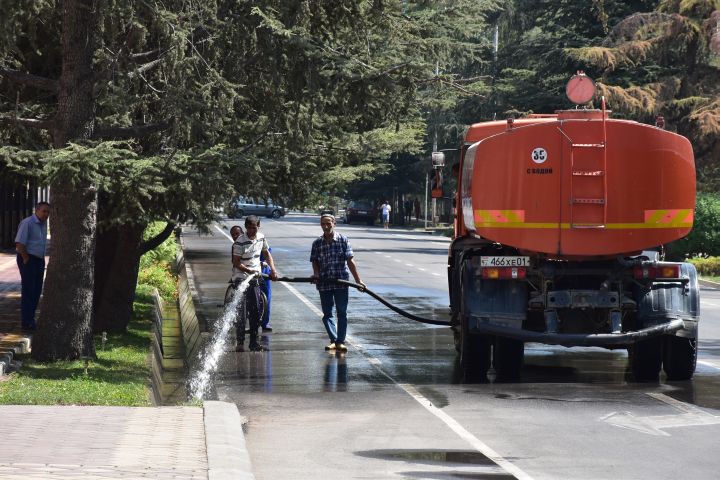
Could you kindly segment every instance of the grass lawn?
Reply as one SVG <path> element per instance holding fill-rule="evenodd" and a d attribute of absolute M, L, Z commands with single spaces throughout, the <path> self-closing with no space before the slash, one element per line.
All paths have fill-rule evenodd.
<path fill-rule="evenodd" d="M 137 292 L 133 316 L 127 334 L 109 334 L 103 351 L 100 336 L 95 336 L 97 359 L 90 361 L 86 375 L 84 361 L 65 361 L 53 363 L 38 363 L 28 355 L 18 356 L 23 363 L 22 368 L 0 383 L 0 404 L 33 405 L 101 405 L 124 406 L 151 406 L 149 387 L 150 383 L 148 361 L 150 342 L 152 297 L 150 287 L 139 285 Z"/>

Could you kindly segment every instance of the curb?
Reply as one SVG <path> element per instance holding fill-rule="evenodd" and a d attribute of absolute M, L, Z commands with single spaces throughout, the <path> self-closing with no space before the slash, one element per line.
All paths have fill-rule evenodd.
<path fill-rule="evenodd" d="M 698 283 L 702 286 L 707 288 L 720 289 L 720 283 L 708 280 L 698 279 Z"/>
<path fill-rule="evenodd" d="M 242 425 L 242 420 L 235 404 L 218 401 L 203 401 L 206 446 L 208 465 L 208 480 L 255 480 L 249 455 L 246 447 Z"/>

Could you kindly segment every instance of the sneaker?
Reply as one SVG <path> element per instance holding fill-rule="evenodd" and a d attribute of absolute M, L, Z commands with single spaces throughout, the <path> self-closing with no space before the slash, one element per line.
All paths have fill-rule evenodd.
<path fill-rule="evenodd" d="M 334 350 L 336 349 L 336 345 L 333 341 L 333 343 L 331 343 L 325 347 L 325 350 L 329 351 Z"/>
<path fill-rule="evenodd" d="M 347 346 L 343 343 L 339 342 L 341 343 L 336 343 L 335 348 L 336 346 L 337 351 L 343 352 L 347 352 L 348 350 Z"/>
<path fill-rule="evenodd" d="M 268 325 L 269 326 L 262 327 L 262 331 L 265 332 L 271 332 L 273 331 L 272 327 Z"/>
<path fill-rule="evenodd" d="M 257 352 L 265 351 L 268 349 L 257 343 L 256 343 L 249 345 L 250 351 Z"/>

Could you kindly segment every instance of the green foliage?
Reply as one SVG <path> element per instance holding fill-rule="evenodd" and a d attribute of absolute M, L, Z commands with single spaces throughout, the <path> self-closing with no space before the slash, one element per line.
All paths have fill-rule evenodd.
<path fill-rule="evenodd" d="M 146 267 L 152 264 L 160 264 L 172 265 L 175 261 L 179 248 L 177 243 L 175 237 L 172 235 L 157 247 L 144 254 L 141 258 L 141 268 Z M 147 226 L 143 234 L 143 240 L 146 241 L 155 237 L 164 230 L 166 224 L 162 222 L 154 222 Z"/>
<path fill-rule="evenodd" d="M 167 300 L 172 301 L 177 298 L 177 280 L 172 268 L 178 252 L 178 246 L 174 236 L 172 235 L 154 249 L 149 251 L 142 256 L 140 260 L 140 268 L 138 276 L 138 287 L 143 286 L 153 287 L 157 289 L 161 297 Z M 156 236 L 165 228 L 165 224 L 161 222 L 154 222 L 147 227 L 143 235 L 145 241 Z"/>
<path fill-rule="evenodd" d="M 720 277 L 720 257 L 714 256 L 710 257 L 698 256 L 689 258 L 688 262 L 692 263 L 696 268 L 699 275 L 705 277 Z"/>
<path fill-rule="evenodd" d="M 686 238 L 675 242 L 671 246 L 671 250 L 673 258 L 677 258 L 701 256 L 705 257 L 710 256 L 720 256 L 720 195 L 712 193 L 699 193 L 696 205 L 693 229 Z"/>
<path fill-rule="evenodd" d="M 161 297 L 169 301 L 174 301 L 177 297 L 177 283 L 176 279 L 168 265 L 156 264 L 152 264 L 141 269 L 138 276 L 138 284 L 153 287 L 157 289 Z"/>

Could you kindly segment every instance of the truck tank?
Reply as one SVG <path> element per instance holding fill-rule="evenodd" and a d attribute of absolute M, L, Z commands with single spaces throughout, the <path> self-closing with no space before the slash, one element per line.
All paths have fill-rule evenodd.
<path fill-rule="evenodd" d="M 692 227 L 695 202 L 695 169 L 692 147 L 686 138 L 660 128 L 631 121 L 610 119 L 604 110 L 563 110 L 552 118 L 527 119 L 523 121 L 491 122 L 472 126 L 466 138 L 475 142 L 466 149 L 462 174 L 463 222 L 467 230 L 490 240 L 530 252 L 544 253 L 558 257 L 614 256 L 648 249 L 684 237 Z"/>

